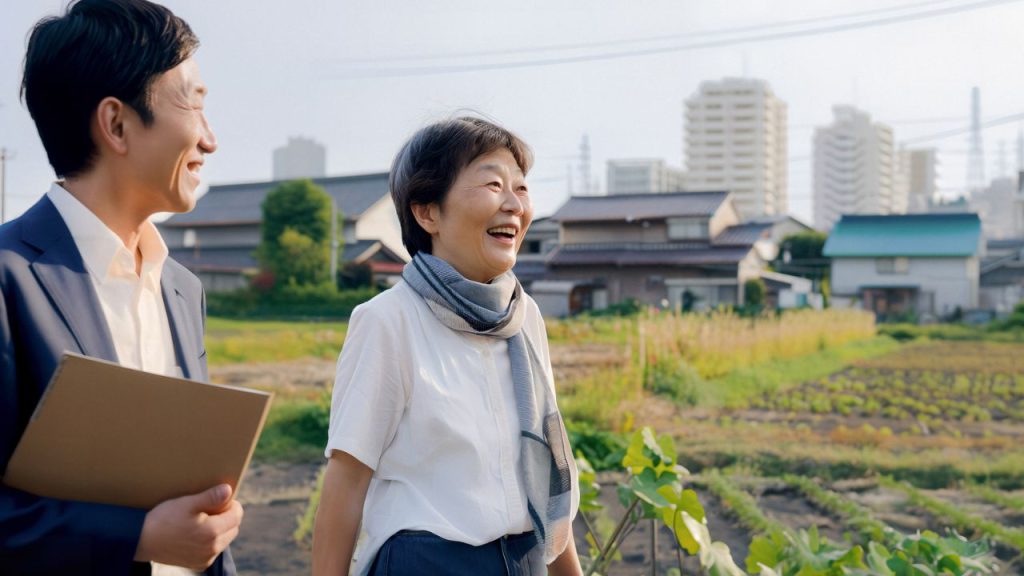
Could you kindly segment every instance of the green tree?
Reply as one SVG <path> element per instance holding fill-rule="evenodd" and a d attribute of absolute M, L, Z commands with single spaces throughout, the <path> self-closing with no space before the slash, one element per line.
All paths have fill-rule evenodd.
<path fill-rule="evenodd" d="M 764 281 L 759 278 L 754 278 L 746 281 L 744 285 L 744 306 L 750 309 L 760 310 L 763 306 L 765 302 L 766 288 Z"/>
<path fill-rule="evenodd" d="M 291 283 L 302 285 L 330 282 L 331 198 L 324 190 L 309 180 L 296 180 L 281 184 L 269 193 L 262 204 L 263 220 L 261 242 L 257 253 L 262 269 L 272 272 L 276 287 Z M 339 212 L 337 234 L 341 237 L 341 216 Z"/>
<path fill-rule="evenodd" d="M 823 248 L 827 238 L 827 234 L 816 231 L 806 231 L 786 236 L 781 243 L 783 252 L 788 250 L 791 259 L 795 260 L 818 259 L 823 258 Z"/>

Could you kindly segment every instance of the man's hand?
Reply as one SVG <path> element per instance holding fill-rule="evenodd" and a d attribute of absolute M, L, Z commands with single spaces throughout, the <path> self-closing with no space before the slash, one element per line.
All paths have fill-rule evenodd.
<path fill-rule="evenodd" d="M 136 561 L 151 561 L 169 565 L 184 567 L 194 571 L 201 572 L 210 566 L 218 556 L 237 536 L 243 513 L 241 505 L 231 498 L 232 492 L 230 485 L 223 484 L 200 493 L 165 501 L 148 512 L 145 518 L 135 557 Z"/>

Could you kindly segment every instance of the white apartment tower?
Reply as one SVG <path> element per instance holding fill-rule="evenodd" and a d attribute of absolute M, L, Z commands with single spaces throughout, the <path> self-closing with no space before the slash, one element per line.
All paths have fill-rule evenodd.
<path fill-rule="evenodd" d="M 787 105 L 776 97 L 767 82 L 757 79 L 727 78 L 720 81 L 703 82 L 697 92 L 686 101 L 686 155 L 687 185 L 690 190 L 724 190 L 733 192 L 736 206 L 742 218 L 747 220 L 765 216 L 784 214 L 788 212 L 787 175 Z"/>
<path fill-rule="evenodd" d="M 887 214 L 905 211 L 907 202 L 899 196 L 901 191 L 894 191 L 894 154 L 892 129 L 884 124 L 872 123 L 869 115 L 851 106 L 833 106 L 834 120 L 830 126 L 816 128 L 814 136 L 814 225 L 821 230 L 830 230 L 843 214 Z"/>
<path fill-rule="evenodd" d="M 287 180 L 305 178 L 317 178 L 326 176 L 326 147 L 311 139 L 302 137 L 289 137 L 287 145 L 273 150 L 273 180 Z"/>
<path fill-rule="evenodd" d="M 685 172 L 680 169 L 669 166 L 661 159 L 613 159 L 607 161 L 607 191 L 608 195 L 617 194 L 635 194 L 673 192 L 683 191 L 686 187 Z"/>
<path fill-rule="evenodd" d="M 937 157 L 935 148 L 912 149 L 900 148 L 896 155 L 896 169 L 895 188 L 897 203 L 906 205 L 902 206 L 894 206 L 893 212 L 922 213 L 928 212 L 937 192 Z"/>

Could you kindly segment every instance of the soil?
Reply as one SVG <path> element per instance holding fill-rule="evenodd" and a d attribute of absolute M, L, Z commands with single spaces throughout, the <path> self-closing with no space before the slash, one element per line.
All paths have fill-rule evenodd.
<path fill-rule="evenodd" d="M 238 536 L 231 546 L 239 576 L 291 576 L 311 573 L 311 559 L 310 552 L 293 541 L 293 534 L 297 526 L 298 518 L 304 514 L 309 496 L 314 488 L 317 474 L 322 462 L 307 463 L 258 463 L 251 466 L 239 493 L 239 500 L 245 511 L 244 519 Z"/>

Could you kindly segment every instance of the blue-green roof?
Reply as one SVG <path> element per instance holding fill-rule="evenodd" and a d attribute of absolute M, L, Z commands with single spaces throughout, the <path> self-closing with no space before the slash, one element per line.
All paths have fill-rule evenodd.
<path fill-rule="evenodd" d="M 874 215 L 844 215 L 832 230 L 824 247 L 824 255 L 828 257 L 969 257 L 977 254 L 981 235 L 981 222 L 977 215 L 972 213 L 952 214 Z"/>

